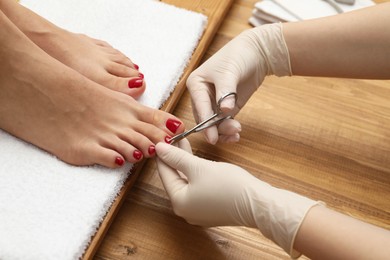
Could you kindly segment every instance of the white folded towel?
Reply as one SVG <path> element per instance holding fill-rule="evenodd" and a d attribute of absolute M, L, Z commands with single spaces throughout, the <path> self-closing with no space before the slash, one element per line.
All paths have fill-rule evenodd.
<path fill-rule="evenodd" d="M 249 19 L 249 23 L 254 26 L 258 26 L 266 23 L 283 22 L 288 22 L 318 18 L 338 14 L 337 10 L 325 0 L 265 0 L 256 3 L 252 15 Z M 334 2 L 343 12 L 347 12 L 376 4 L 370 0 L 356 0 L 353 5 L 338 3 Z"/>
<path fill-rule="evenodd" d="M 81 257 L 89 242 L 123 184 L 132 166 L 128 164 L 121 168 L 113 170 L 98 166 L 86 167 L 77 167 L 66 164 L 53 156 L 0 130 L 0 259 L 77 259 Z M 84 33 L 92 37 L 105 40 L 131 58 L 144 74 L 147 82 L 147 90 L 139 102 L 158 109 L 173 90 L 193 52 L 203 32 L 207 19 L 204 15 L 167 5 L 157 1 L 145 0 L 93 0 L 21 0 L 22 4 L 58 25 L 71 31 Z"/>

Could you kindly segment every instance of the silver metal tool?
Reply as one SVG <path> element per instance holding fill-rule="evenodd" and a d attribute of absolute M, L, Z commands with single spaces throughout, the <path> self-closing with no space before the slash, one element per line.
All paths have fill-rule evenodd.
<path fill-rule="evenodd" d="M 217 112 L 210 117 L 203 121 L 198 124 L 189 130 L 177 135 L 173 137 L 169 140 L 171 144 L 180 140 L 190 135 L 190 134 L 198 132 L 215 125 L 217 125 L 223 121 L 227 119 L 233 118 L 230 115 L 224 116 L 213 121 L 211 121 L 219 116 L 223 115 L 223 113 L 220 108 L 222 101 L 226 98 L 230 96 L 234 96 L 236 102 L 237 98 L 237 94 L 234 92 L 229 92 L 221 97 L 217 103 Z"/>

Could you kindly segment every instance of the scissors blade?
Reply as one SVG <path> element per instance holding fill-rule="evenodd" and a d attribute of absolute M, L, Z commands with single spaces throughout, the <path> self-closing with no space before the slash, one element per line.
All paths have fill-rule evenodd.
<path fill-rule="evenodd" d="M 212 126 L 217 125 L 223 121 L 227 119 L 229 119 L 233 117 L 229 115 L 228 115 L 211 122 L 209 122 L 221 114 L 216 113 L 207 119 L 198 124 L 189 130 L 173 137 L 169 140 L 172 145 L 175 142 L 179 141 L 184 138 L 190 135 L 190 134 L 199 132 Z"/>
<path fill-rule="evenodd" d="M 230 115 L 226 115 L 228 116 L 225 116 L 217 120 L 212 122 L 209 124 L 204 125 L 197 128 L 194 132 L 199 132 L 203 130 L 212 126 L 217 125 L 223 121 L 227 119 L 229 119 L 234 118 Z"/>
<path fill-rule="evenodd" d="M 217 103 L 218 111 L 218 112 L 214 114 L 205 120 L 201 122 L 195 126 L 191 129 L 187 131 L 177 135 L 171 138 L 169 141 L 172 144 L 184 138 L 193 133 L 195 133 L 203 130 L 210 127 L 218 124 L 224 120 L 232 118 L 232 116 L 228 115 L 216 120 L 212 122 L 209 122 L 222 114 L 221 108 L 221 104 L 224 99 L 230 96 L 234 96 L 235 99 L 237 99 L 237 94 L 234 92 L 229 92 L 221 97 Z"/>

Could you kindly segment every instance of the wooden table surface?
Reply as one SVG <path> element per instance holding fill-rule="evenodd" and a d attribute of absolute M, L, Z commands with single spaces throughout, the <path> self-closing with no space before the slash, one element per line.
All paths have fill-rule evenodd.
<path fill-rule="evenodd" d="M 237 117 L 243 126 L 240 143 L 211 146 L 204 141 L 202 134 L 192 135 L 189 139 L 196 155 L 209 159 L 237 164 L 261 179 L 275 186 L 293 191 L 327 203 L 328 207 L 390 230 L 390 81 L 318 78 L 304 77 L 268 77 Z M 154 160 L 148 160 L 144 166 L 135 184 L 129 193 L 96 253 L 95 259 L 290 259 L 283 251 L 260 234 L 257 230 L 239 227 L 220 227 L 207 229 L 190 225 L 173 213 L 170 202 L 159 178 Z M 207 52 L 205 60 L 241 31 L 250 27 L 247 22 L 256 0 L 239 0 L 234 3 Z M 189 94 L 185 92 L 173 113 L 183 120 L 188 128 L 194 125 Z"/>

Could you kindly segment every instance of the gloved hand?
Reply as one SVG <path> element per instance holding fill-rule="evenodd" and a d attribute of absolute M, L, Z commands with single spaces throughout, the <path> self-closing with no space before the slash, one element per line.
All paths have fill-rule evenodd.
<path fill-rule="evenodd" d="M 227 113 L 235 116 L 262 83 L 266 75 L 272 75 L 283 76 L 292 75 L 290 65 L 289 54 L 283 37 L 281 24 L 269 24 L 245 31 L 228 43 L 190 75 L 187 81 L 187 86 L 192 99 L 192 105 L 195 119 L 198 123 L 204 120 L 210 116 L 216 111 L 215 106 L 221 96 L 230 92 L 236 92 L 238 96 L 236 104 L 233 97 L 227 98 L 222 104 L 222 110 Z M 223 142 L 234 142 L 239 140 L 239 133 L 241 129 L 239 122 L 232 119 L 223 122 L 218 127 L 210 127 L 204 131 L 208 142 L 214 144 L 219 140 Z"/>
<path fill-rule="evenodd" d="M 238 226 L 257 227 L 266 237 L 272 240 L 289 253 L 293 253 L 292 249 L 296 233 L 308 210 L 318 202 L 288 191 L 276 188 L 256 178 L 240 167 L 230 164 L 206 160 L 193 155 L 188 140 L 184 139 L 179 142 L 179 148 L 163 143 L 156 144 L 157 162 L 158 170 L 164 186 L 171 200 L 174 212 L 191 224 L 209 227 L 214 226 Z"/>

